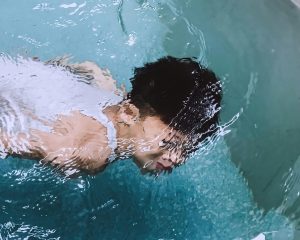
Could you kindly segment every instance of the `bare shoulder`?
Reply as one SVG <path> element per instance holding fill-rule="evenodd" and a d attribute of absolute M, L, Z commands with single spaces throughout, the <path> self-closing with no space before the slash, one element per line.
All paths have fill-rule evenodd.
<path fill-rule="evenodd" d="M 43 157 L 43 162 L 48 163 L 65 171 L 72 169 L 85 171 L 89 173 L 95 173 L 104 169 L 108 163 L 107 160 L 111 154 L 111 150 L 108 145 L 107 132 L 106 128 L 98 121 L 77 111 L 67 115 L 59 115 L 53 124 L 51 132 L 47 132 L 36 130 L 32 130 L 31 135 L 31 145 L 34 151 L 39 151 Z"/>

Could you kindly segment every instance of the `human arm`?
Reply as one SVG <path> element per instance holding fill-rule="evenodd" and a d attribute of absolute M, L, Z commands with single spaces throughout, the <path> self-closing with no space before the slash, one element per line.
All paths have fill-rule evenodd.
<path fill-rule="evenodd" d="M 85 82 L 92 85 L 97 88 L 106 90 L 114 92 L 119 95 L 126 96 L 126 91 L 124 84 L 119 88 L 117 87 L 116 82 L 113 78 L 109 70 L 107 69 L 102 69 L 95 63 L 90 61 L 86 61 L 81 63 L 70 63 L 70 57 L 66 56 L 62 56 L 64 57 L 59 57 L 52 60 L 46 62 L 47 65 L 59 66 L 65 68 L 72 73 L 81 77 L 87 81 Z"/>

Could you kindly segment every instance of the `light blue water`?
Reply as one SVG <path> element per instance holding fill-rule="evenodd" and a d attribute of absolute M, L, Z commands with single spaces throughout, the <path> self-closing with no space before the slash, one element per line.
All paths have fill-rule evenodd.
<path fill-rule="evenodd" d="M 279 205 L 262 203 L 273 199 L 257 193 L 261 186 L 258 178 L 253 181 L 252 175 L 261 177 L 263 172 L 269 177 L 268 168 L 257 164 L 255 156 L 247 160 L 258 165 L 243 168 L 244 178 L 232 161 L 240 165 L 239 159 L 258 153 L 265 153 L 264 148 L 258 150 L 246 141 L 250 148 L 241 148 L 237 143 L 244 139 L 252 139 L 254 123 L 263 125 L 264 118 L 254 118 L 267 107 L 259 106 L 259 100 L 264 99 L 262 94 L 256 96 L 262 83 L 265 90 L 271 88 L 259 77 L 267 75 L 264 68 L 273 73 L 273 69 L 268 68 L 267 61 L 274 58 L 272 54 L 277 53 L 278 65 L 288 58 L 293 68 L 287 75 L 289 80 L 297 71 L 295 59 L 300 50 L 294 29 L 298 26 L 298 10 L 288 3 L 264 1 L 201 1 L 132 1 L 110 0 L 72 1 L 64 2 L 56 0 L 45 2 L 38 0 L 2 0 L 0 6 L 0 51 L 13 55 L 37 56 L 44 60 L 67 54 L 73 55 L 75 61 L 90 60 L 110 69 L 114 78 L 130 87 L 128 79 L 132 74 L 132 68 L 167 54 L 179 56 L 196 56 L 205 64 L 215 69 L 224 82 L 224 109 L 222 117 L 224 124 L 236 115 L 239 119 L 229 127 L 226 142 L 222 136 L 209 150 L 201 151 L 171 175 L 161 176 L 157 179 L 141 175 L 131 161 L 125 161 L 115 164 L 96 177 L 84 176 L 74 179 L 65 179 L 49 168 L 43 168 L 33 161 L 10 159 L 0 160 L 0 239 L 189 239 L 250 239 L 262 232 L 269 232 L 266 239 L 292 239 L 293 232 L 287 220 L 272 208 Z M 276 52 L 284 41 L 288 41 L 283 51 Z M 280 38 L 278 27 L 284 32 L 284 37 Z M 264 135 L 258 135 L 257 145 Z M 263 215 L 262 206 L 269 211 Z M 275 186 L 284 185 L 284 179 Z M 274 34 L 277 38 L 267 39 Z M 245 115 L 246 109 L 253 109 Z M 281 199 L 274 193 L 274 199 Z M 296 119 L 297 115 L 288 117 Z M 292 144 L 291 152 L 295 150 Z M 276 25 L 272 28 L 276 18 Z M 287 50 L 287 57 L 283 54 Z"/>

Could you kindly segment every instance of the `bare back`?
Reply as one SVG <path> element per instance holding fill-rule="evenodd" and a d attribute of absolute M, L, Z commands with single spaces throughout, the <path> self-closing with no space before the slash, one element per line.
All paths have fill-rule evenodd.
<path fill-rule="evenodd" d="M 1 71 L 0 76 L 0 124 L 2 136 L 6 136 L 6 140 L 2 138 L 2 145 L 7 147 L 7 140 L 10 140 L 11 150 L 9 151 L 22 155 L 35 155 L 39 158 L 43 158 L 56 165 L 66 165 L 66 161 L 62 164 L 62 158 L 71 160 L 68 164 L 82 165 L 84 169 L 99 169 L 98 163 L 87 160 L 92 158 L 97 159 L 101 156 L 103 162 L 109 155 L 111 151 L 108 147 L 107 117 L 103 114 L 102 110 L 107 106 L 116 104 L 122 100 L 122 97 L 111 91 L 97 88 L 88 82 L 81 75 L 77 75 L 60 66 L 47 65 L 41 62 L 21 58 L 14 60 L 4 57 L 0 57 L 0 67 Z M 23 141 L 22 145 L 19 140 Z"/>

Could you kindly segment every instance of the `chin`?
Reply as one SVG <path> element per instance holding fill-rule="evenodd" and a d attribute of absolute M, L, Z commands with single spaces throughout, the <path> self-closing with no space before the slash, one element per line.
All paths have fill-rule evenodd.
<path fill-rule="evenodd" d="M 134 163 L 141 169 L 143 169 L 147 171 L 151 171 L 155 170 L 155 166 L 154 168 L 155 163 L 153 161 L 150 165 L 149 163 L 147 167 L 146 164 L 147 166 L 147 161 L 140 160 L 136 158 L 132 158 L 134 159 Z"/>
<path fill-rule="evenodd" d="M 151 166 L 146 167 L 146 168 L 144 167 L 145 163 L 141 162 L 139 162 L 139 163 L 135 161 L 136 164 L 138 168 L 139 168 L 142 175 L 146 175 L 147 174 L 152 175 L 156 175 L 161 171 Z"/>
<path fill-rule="evenodd" d="M 139 165 L 138 166 L 139 168 L 141 173 L 144 175 L 147 174 L 157 173 L 159 171 L 157 169 L 149 167 L 145 168 Z"/>

